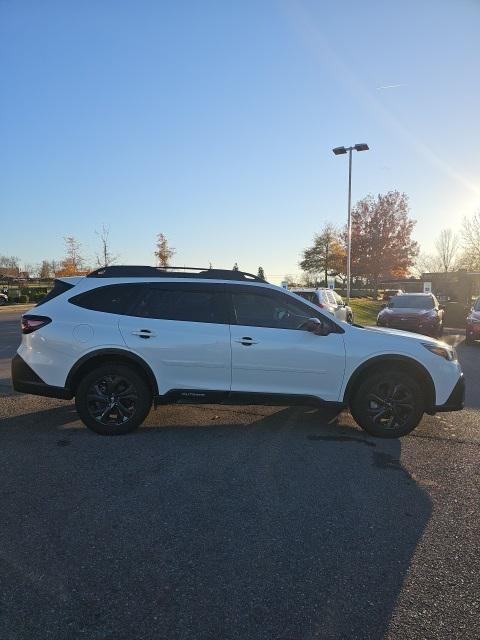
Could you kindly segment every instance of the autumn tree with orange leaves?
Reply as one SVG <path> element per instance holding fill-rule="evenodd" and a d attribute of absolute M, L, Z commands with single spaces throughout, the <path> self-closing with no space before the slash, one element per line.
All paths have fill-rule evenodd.
<path fill-rule="evenodd" d="M 409 218 L 409 206 L 407 194 L 396 191 L 391 191 L 376 196 L 369 195 L 358 202 L 352 211 L 352 238 L 351 253 L 352 275 L 365 278 L 376 293 L 380 279 L 385 278 L 398 278 L 407 277 L 410 269 L 413 265 L 419 252 L 419 244 L 411 238 L 416 221 Z"/>

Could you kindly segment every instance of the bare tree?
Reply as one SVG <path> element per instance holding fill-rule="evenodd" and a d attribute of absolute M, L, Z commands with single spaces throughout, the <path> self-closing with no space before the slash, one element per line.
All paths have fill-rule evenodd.
<path fill-rule="evenodd" d="M 422 251 L 417 257 L 413 266 L 411 270 L 415 276 L 420 277 L 425 273 L 435 273 L 441 271 L 441 264 L 438 255 L 427 254 Z"/>
<path fill-rule="evenodd" d="M 50 276 L 51 276 L 55 277 L 57 274 L 59 270 L 59 264 L 56 260 L 52 260 L 51 262 L 50 260 Z"/>
<path fill-rule="evenodd" d="M 51 277 L 52 273 L 52 263 L 47 260 L 43 260 L 40 266 L 39 271 L 39 278 L 42 279 L 47 279 Z"/>
<path fill-rule="evenodd" d="M 470 218 L 464 218 L 461 233 L 463 252 L 460 261 L 462 267 L 471 271 L 480 271 L 480 209 Z"/>
<path fill-rule="evenodd" d="M 18 277 L 19 273 L 20 273 L 19 258 L 14 256 L 10 256 L 0 255 L 0 275 L 5 275 L 14 277 Z"/>
<path fill-rule="evenodd" d="M 164 267 L 170 266 L 170 259 L 174 256 L 176 252 L 174 248 L 169 247 L 167 238 L 163 233 L 159 233 L 157 236 L 156 250 L 155 250 L 154 254 L 157 260 L 158 265 Z"/>
<path fill-rule="evenodd" d="M 454 270 L 459 244 L 459 237 L 450 229 L 443 229 L 435 243 L 435 247 L 438 255 L 438 260 L 440 265 L 441 271 L 446 272 Z"/>
<path fill-rule="evenodd" d="M 102 227 L 100 231 L 95 231 L 95 234 L 99 237 L 101 245 L 100 252 L 96 253 L 96 262 L 99 267 L 107 267 L 110 265 L 115 263 L 119 256 L 111 252 L 109 241 L 109 227 L 102 223 Z"/>
<path fill-rule="evenodd" d="M 31 263 L 25 263 L 22 270 L 24 275 L 28 278 L 37 277 L 38 275 L 39 269 L 39 265 L 38 265 Z"/>
<path fill-rule="evenodd" d="M 61 266 L 59 272 L 62 275 L 66 276 L 75 275 L 83 271 L 85 263 L 84 257 L 82 255 L 82 248 L 80 242 L 76 240 L 73 236 L 68 236 L 64 238 L 66 250 L 66 254 L 64 258 L 61 262 Z"/>

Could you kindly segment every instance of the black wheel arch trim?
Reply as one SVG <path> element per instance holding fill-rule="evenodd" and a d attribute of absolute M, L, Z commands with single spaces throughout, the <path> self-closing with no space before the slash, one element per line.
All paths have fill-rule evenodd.
<path fill-rule="evenodd" d="M 394 354 L 383 354 L 381 355 L 372 357 L 358 366 L 351 375 L 346 386 L 343 398 L 343 403 L 348 404 L 353 387 L 354 388 L 360 377 L 366 370 L 384 362 L 396 362 L 408 365 L 413 367 L 419 371 L 428 385 L 428 390 L 429 396 L 426 402 L 425 409 L 427 413 L 434 411 L 435 406 L 436 394 L 435 385 L 431 376 L 427 369 L 419 362 L 413 358 L 406 356 Z"/>
<path fill-rule="evenodd" d="M 124 360 L 128 360 L 137 365 L 143 370 L 148 380 L 151 387 L 153 396 L 158 396 L 158 386 L 157 381 L 153 372 L 149 365 L 142 358 L 136 354 L 121 348 L 103 348 L 88 353 L 81 357 L 73 366 L 68 373 L 65 384 L 65 388 L 70 390 L 74 395 L 75 389 L 76 377 L 81 368 L 91 360 L 99 358 L 104 358 L 110 356 L 119 357 Z"/>

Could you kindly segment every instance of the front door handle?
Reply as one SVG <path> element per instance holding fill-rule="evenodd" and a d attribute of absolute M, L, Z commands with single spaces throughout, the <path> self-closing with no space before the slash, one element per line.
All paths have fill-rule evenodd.
<path fill-rule="evenodd" d="M 259 344 L 250 337 L 243 337 L 234 341 L 245 346 L 250 346 L 255 344 Z"/>
<path fill-rule="evenodd" d="M 140 338 L 147 339 L 152 337 L 156 337 L 155 333 L 148 329 L 139 329 L 141 330 L 137 330 L 131 331 L 132 335 L 139 336 Z"/>

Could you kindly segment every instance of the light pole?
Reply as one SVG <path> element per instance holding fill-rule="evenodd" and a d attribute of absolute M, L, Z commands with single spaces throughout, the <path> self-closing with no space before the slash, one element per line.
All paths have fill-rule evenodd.
<path fill-rule="evenodd" d="M 347 234 L 347 294 L 346 296 L 348 305 L 350 301 L 351 281 L 351 191 L 352 169 L 352 152 L 355 148 L 356 151 L 366 151 L 370 149 L 367 144 L 363 143 L 362 144 L 358 144 L 348 147 L 337 147 L 332 150 L 335 155 L 340 155 L 349 153 L 349 167 L 348 190 L 348 211 Z"/>

